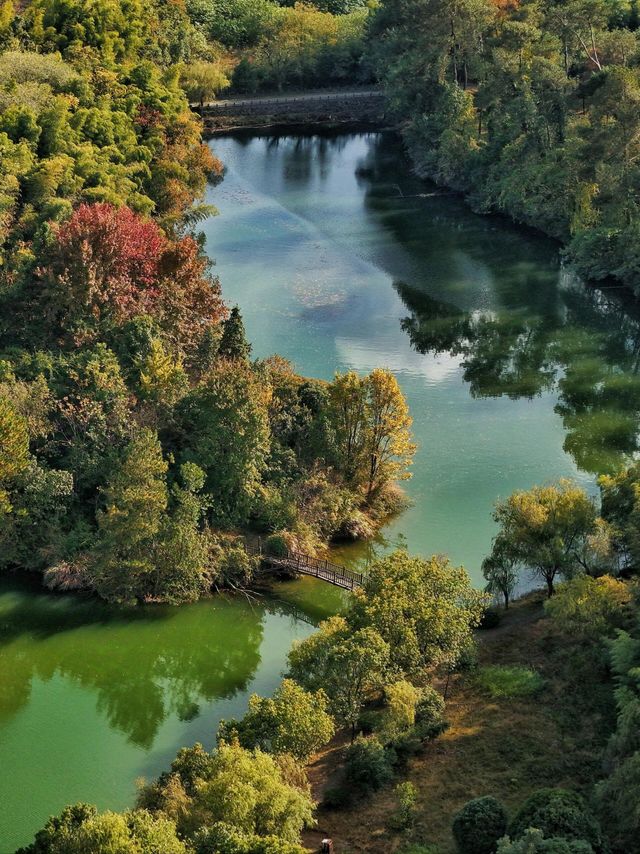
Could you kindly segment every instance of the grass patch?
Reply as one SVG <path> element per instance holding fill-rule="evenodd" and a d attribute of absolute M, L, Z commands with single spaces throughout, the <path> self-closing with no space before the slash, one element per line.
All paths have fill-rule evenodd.
<path fill-rule="evenodd" d="M 517 666 L 488 665 L 480 669 L 476 676 L 478 686 L 493 698 L 512 698 L 532 696 L 540 692 L 544 685 L 544 681 L 538 672 L 529 667 Z"/>

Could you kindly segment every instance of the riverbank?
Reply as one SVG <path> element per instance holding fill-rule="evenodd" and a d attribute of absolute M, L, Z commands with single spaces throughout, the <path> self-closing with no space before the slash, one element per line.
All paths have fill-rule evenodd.
<path fill-rule="evenodd" d="M 372 795 L 349 810 L 318 810 L 318 827 L 305 835 L 304 842 L 309 849 L 317 851 L 321 837 L 332 837 L 336 851 L 357 854 L 390 854 L 410 842 L 434 847 L 438 854 L 456 854 L 451 831 L 452 818 L 464 803 L 474 797 L 493 795 L 505 804 L 511 813 L 537 788 L 552 785 L 587 792 L 601 773 L 599 758 L 611 726 L 612 687 L 587 668 L 575 668 L 579 645 L 560 635 L 543 611 L 544 595 L 538 591 L 513 604 L 497 628 L 478 632 L 478 668 L 452 677 L 448 690 L 446 712 L 449 728 L 410 763 L 405 776 L 399 776 L 397 781 L 408 780 L 416 787 L 418 820 L 413 830 L 402 835 L 389 830 L 390 820 L 398 806 L 392 785 Z M 533 667 L 544 680 L 544 686 L 533 702 L 531 697 L 492 698 L 479 686 L 478 675 L 484 667 L 496 665 Z M 310 766 L 309 775 L 315 798 L 321 802 L 326 789 L 335 785 L 348 739 L 343 733 Z M 444 684 L 433 683 L 442 691 Z"/>

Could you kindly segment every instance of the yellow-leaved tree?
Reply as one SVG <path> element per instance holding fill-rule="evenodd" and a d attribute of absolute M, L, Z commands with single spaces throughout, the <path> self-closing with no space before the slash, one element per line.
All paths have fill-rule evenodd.
<path fill-rule="evenodd" d="M 348 482 L 363 488 L 368 499 L 388 483 L 410 477 L 408 470 L 416 447 L 412 440 L 411 428 L 412 422 L 408 406 L 395 376 L 386 369 L 375 369 L 369 376 L 361 377 L 353 371 L 337 375 L 330 387 L 331 416 L 335 431 L 339 469 Z"/>

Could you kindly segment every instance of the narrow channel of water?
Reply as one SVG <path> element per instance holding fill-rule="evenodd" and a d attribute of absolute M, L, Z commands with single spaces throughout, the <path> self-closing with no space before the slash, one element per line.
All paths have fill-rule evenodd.
<path fill-rule="evenodd" d="M 224 183 L 209 192 L 221 215 L 206 222 L 209 252 L 215 258 L 226 298 L 241 305 L 256 357 L 280 351 L 308 375 L 330 378 L 336 369 L 367 371 L 380 364 L 396 371 L 412 407 L 419 450 L 407 489 L 415 504 L 383 533 L 390 540 L 405 539 L 413 552 L 443 551 L 465 564 L 479 583 L 479 564 L 492 539 L 491 506 L 498 495 L 561 475 L 574 476 L 592 489 L 596 476 L 636 450 L 640 407 L 640 326 L 637 317 L 612 298 L 581 286 L 560 270 L 556 245 L 492 219 L 476 217 L 455 197 L 441 195 L 412 177 L 395 138 L 385 134 L 349 134 L 328 137 L 247 135 L 215 139 L 211 145 L 229 167 Z M 219 598 L 187 607 L 118 611 L 79 597 L 53 597 L 18 581 L 0 584 L 0 854 L 27 843 L 50 814 L 79 799 L 117 810 L 132 804 L 137 776 L 151 777 L 166 768 L 179 746 L 199 740 L 211 747 L 218 719 L 243 713 L 250 692 L 271 693 L 277 685 L 291 642 L 313 630 L 306 618 L 318 619 L 340 606 L 341 592 L 306 578 L 278 589 L 285 602 Z M 367 547 L 345 554 L 346 559 L 361 560 Z"/>

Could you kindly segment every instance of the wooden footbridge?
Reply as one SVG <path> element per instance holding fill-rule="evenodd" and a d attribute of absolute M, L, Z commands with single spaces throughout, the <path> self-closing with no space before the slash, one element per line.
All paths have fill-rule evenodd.
<path fill-rule="evenodd" d="M 289 551 L 282 555 L 274 555 L 266 553 L 259 548 L 247 546 L 247 551 L 258 556 L 264 565 L 269 567 L 279 573 L 286 575 L 295 576 L 300 574 L 311 576 L 346 590 L 352 590 L 363 585 L 364 578 L 363 574 L 350 570 L 343 566 L 331 563 L 327 560 L 316 558 L 298 551 Z"/>

